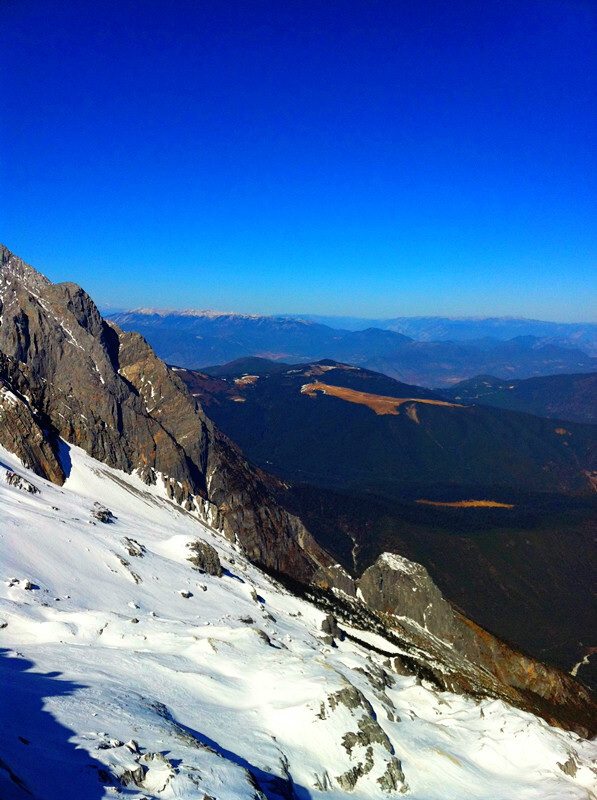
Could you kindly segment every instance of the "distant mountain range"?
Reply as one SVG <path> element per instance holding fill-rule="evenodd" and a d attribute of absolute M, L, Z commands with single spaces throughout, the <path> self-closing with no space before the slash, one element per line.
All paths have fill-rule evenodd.
<path fill-rule="evenodd" d="M 519 335 L 505 341 L 500 338 L 486 336 L 465 341 L 418 341 L 394 330 L 371 327 L 364 330 L 345 330 L 302 319 L 240 315 L 206 311 L 171 312 L 154 309 L 139 309 L 110 315 L 109 319 L 124 329 L 141 333 L 163 360 L 178 366 L 195 369 L 250 356 L 255 356 L 292 363 L 313 361 L 328 358 L 377 371 L 404 382 L 432 387 L 446 387 L 480 374 L 489 374 L 504 378 L 525 378 L 554 374 L 597 371 L 597 360 L 576 347 L 572 338 L 559 342 L 529 334 Z M 481 328 L 473 331 L 480 336 Z M 522 323 L 517 321 L 517 331 Z M 506 330 L 501 326 L 500 335 Z"/>
<path fill-rule="evenodd" d="M 395 331 L 421 341 L 464 341 L 488 338 L 504 341 L 520 336 L 531 336 L 541 339 L 550 339 L 556 342 L 580 348 L 593 355 L 597 355 L 597 323 L 562 323 L 530 319 L 505 317 L 476 318 L 424 317 L 399 317 L 387 319 L 366 319 L 351 317 L 307 315 L 299 317 L 332 327 L 356 331 L 372 327 Z"/>

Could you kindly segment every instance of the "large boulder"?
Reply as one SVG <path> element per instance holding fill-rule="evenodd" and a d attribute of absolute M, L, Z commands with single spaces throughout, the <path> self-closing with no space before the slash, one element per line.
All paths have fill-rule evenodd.
<path fill-rule="evenodd" d="M 208 543 L 202 540 L 197 540 L 186 545 L 192 553 L 188 559 L 197 570 L 214 576 L 221 577 L 223 572 L 220 560 L 216 549 Z"/>

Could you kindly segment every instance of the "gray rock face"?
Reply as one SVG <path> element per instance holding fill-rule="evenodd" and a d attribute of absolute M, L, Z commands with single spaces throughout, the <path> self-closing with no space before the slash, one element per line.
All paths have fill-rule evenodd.
<path fill-rule="evenodd" d="M 313 584 L 323 588 L 335 589 L 351 597 L 356 597 L 356 582 L 346 571 L 342 566 L 337 564 L 330 566 L 321 566 L 314 575 L 311 581 Z"/>
<path fill-rule="evenodd" d="M 0 379 L 4 388 L 0 402 L 0 442 L 18 455 L 39 474 L 61 485 L 65 476 L 58 456 L 57 437 L 79 446 L 96 459 L 129 473 L 136 471 L 148 483 L 163 482 L 171 499 L 191 511 L 197 511 L 228 537 L 239 542 L 252 560 L 307 581 L 318 567 L 332 562 L 297 519 L 286 512 L 273 498 L 260 477 L 231 442 L 216 429 L 176 375 L 154 353 L 141 335 L 123 332 L 103 320 L 91 298 L 75 283 L 54 284 L 0 245 Z"/>
<path fill-rule="evenodd" d="M 339 626 L 336 619 L 333 615 L 329 614 L 324 619 L 321 626 L 323 633 L 343 641 L 345 637 L 344 631 Z"/>
<path fill-rule="evenodd" d="M 195 568 L 202 572 L 215 576 L 221 577 L 223 572 L 220 560 L 217 552 L 213 546 L 206 542 L 201 540 L 194 541 L 186 546 L 192 551 L 193 555 L 188 558 Z"/>
<path fill-rule="evenodd" d="M 454 611 L 452 607 L 444 598 L 424 567 L 395 554 L 383 553 L 373 565 L 366 570 L 358 581 L 358 587 L 366 603 L 371 607 L 379 611 L 407 617 L 440 637 L 456 636 Z"/>
<path fill-rule="evenodd" d="M 25 466 L 31 468 L 42 477 L 59 484 L 63 483 L 65 475 L 58 457 L 57 448 L 48 437 L 43 428 L 42 420 L 33 410 L 23 395 L 8 380 L 0 378 L 0 444 L 18 456 Z M 0 352 L 0 376 L 8 374 L 6 357 Z"/>
<path fill-rule="evenodd" d="M 594 714 L 595 705 L 586 689 L 567 674 L 516 651 L 456 611 L 443 597 L 424 567 L 395 554 L 384 553 L 359 579 L 358 586 L 365 602 L 380 613 L 396 616 L 395 624 L 405 626 L 427 647 L 437 648 L 436 655 L 424 664 L 405 655 L 396 656 L 393 661 L 396 671 L 402 674 L 416 673 L 440 690 L 478 693 L 501 696 L 509 702 L 539 714 L 549 721 L 572 729 L 582 736 L 589 736 L 595 722 L 587 724 Z"/>
<path fill-rule="evenodd" d="M 377 780 L 382 790 L 389 793 L 394 792 L 406 793 L 408 790 L 405 783 L 405 778 L 399 758 L 393 757 L 388 763 L 385 773 Z"/>

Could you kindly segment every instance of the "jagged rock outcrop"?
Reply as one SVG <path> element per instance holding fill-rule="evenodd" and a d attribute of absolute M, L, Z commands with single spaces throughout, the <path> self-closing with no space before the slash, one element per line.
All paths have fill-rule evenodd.
<path fill-rule="evenodd" d="M 321 629 L 325 635 L 343 641 L 345 637 L 344 631 L 340 628 L 336 619 L 332 614 L 327 614 L 321 625 Z"/>
<path fill-rule="evenodd" d="M 444 599 L 440 591 L 435 585 L 425 567 L 398 555 L 384 552 L 363 574 L 357 582 L 362 596 L 369 606 L 379 611 L 404 616 L 425 627 L 431 632 L 444 637 L 449 630 L 452 637 L 456 635 L 454 631 L 454 614 L 452 606 Z"/>
<path fill-rule="evenodd" d="M 214 576 L 221 577 L 223 571 L 219 557 L 215 548 L 208 543 L 201 540 L 197 540 L 188 544 L 187 547 L 191 550 L 192 554 L 188 559 L 193 565 L 198 570 Z"/>
<path fill-rule="evenodd" d="M 54 284 L 9 251 L 0 246 L 0 377 L 5 388 L 2 412 L 6 421 L 0 442 L 17 454 L 39 474 L 61 485 L 66 476 L 58 454 L 58 437 L 79 446 L 98 460 L 129 473 L 135 471 L 148 483 L 163 482 L 172 500 L 195 512 L 240 544 L 251 559 L 277 571 L 286 571 L 303 580 L 308 580 L 319 566 L 333 563 L 296 517 L 292 516 L 273 499 L 258 474 L 246 461 L 239 450 L 213 425 L 173 371 L 161 362 L 140 334 L 124 333 L 104 320 L 90 297 L 75 283 Z M 28 401 L 14 403 L 7 391 Z"/>
<path fill-rule="evenodd" d="M 9 470 L 6 474 L 6 482 L 10 485 L 23 491 L 32 494 L 38 494 L 39 490 L 35 485 L 19 474 Z"/>
<path fill-rule="evenodd" d="M 356 597 L 356 582 L 346 571 L 340 564 L 335 564 L 330 566 L 323 566 L 319 568 L 312 578 L 312 583 L 322 588 L 336 590 L 342 592 L 351 597 Z"/>
<path fill-rule="evenodd" d="M 387 735 L 379 723 L 371 705 L 362 692 L 352 684 L 347 682 L 343 688 L 329 695 L 320 712 L 320 718 L 324 719 L 327 712 L 333 714 L 340 706 L 348 709 L 354 730 L 350 730 L 343 735 L 342 744 L 352 764 L 350 768 L 334 778 L 343 791 L 353 791 L 361 778 L 369 774 L 375 769 L 379 772 L 381 766 L 383 770 L 376 781 L 385 792 L 406 792 L 408 788 L 401 768 L 401 764 Z"/>
<path fill-rule="evenodd" d="M 428 668 L 429 678 L 442 690 L 476 692 L 481 686 L 490 693 L 500 692 L 517 705 L 527 707 L 554 724 L 563 724 L 583 736 L 594 735 L 597 727 L 590 714 L 597 714 L 597 708 L 585 687 L 569 675 L 516 650 L 459 613 L 443 596 L 424 567 L 395 554 L 385 553 L 357 580 L 359 592 L 368 606 L 395 620 L 395 624 L 410 629 L 428 647 L 431 642 L 437 649 L 437 663 L 442 663 L 442 669 Z M 402 656 L 395 660 L 396 672 L 409 672 L 409 657 Z M 443 642 L 454 654 L 454 658 L 447 657 L 447 652 L 441 653 Z M 473 665 L 476 674 L 470 673 L 464 665 Z M 489 681 L 483 678 L 483 674 L 492 677 Z M 451 660 L 452 668 L 446 669 Z"/>

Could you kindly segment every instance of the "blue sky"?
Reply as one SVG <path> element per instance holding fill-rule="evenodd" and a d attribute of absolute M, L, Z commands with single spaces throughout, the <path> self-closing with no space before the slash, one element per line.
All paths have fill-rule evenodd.
<path fill-rule="evenodd" d="M 75 280 L 101 305 L 216 308 L 256 313 L 315 313 L 378 317 L 404 315 L 510 315 L 559 320 L 597 321 L 597 5 L 591 0 L 409 0 L 346 2 L 334 0 L 175 0 L 76 0 L 4 0 L 0 8 L 4 48 L 0 72 L 3 109 L 0 148 L 0 241 L 55 281 Z"/>

